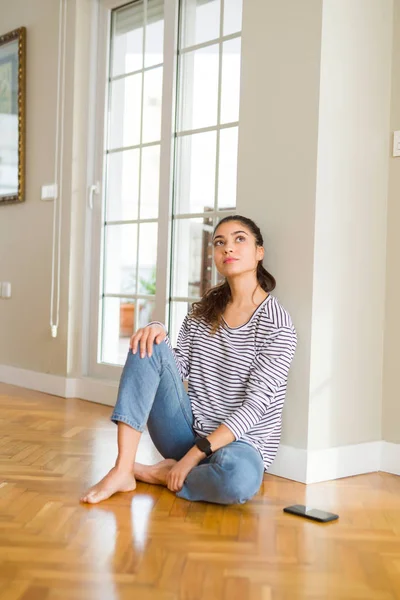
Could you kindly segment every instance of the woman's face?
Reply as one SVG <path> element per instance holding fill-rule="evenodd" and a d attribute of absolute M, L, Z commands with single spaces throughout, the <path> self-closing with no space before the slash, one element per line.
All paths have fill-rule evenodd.
<path fill-rule="evenodd" d="M 225 277 L 235 276 L 247 272 L 252 272 L 256 270 L 258 262 L 264 258 L 264 248 L 256 245 L 255 235 L 240 221 L 229 221 L 218 226 L 213 239 L 214 253 L 214 262 L 219 273 Z"/>

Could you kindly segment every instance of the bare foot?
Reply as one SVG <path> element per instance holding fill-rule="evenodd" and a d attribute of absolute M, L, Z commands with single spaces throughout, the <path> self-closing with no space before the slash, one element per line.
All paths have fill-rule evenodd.
<path fill-rule="evenodd" d="M 81 498 L 81 502 L 86 502 L 92 504 L 98 503 L 109 498 L 109 497 L 118 492 L 126 492 L 135 490 L 136 486 L 136 481 L 134 476 L 132 473 L 125 471 L 121 471 L 114 467 L 109 472 L 101 481 L 87 491 Z"/>
<path fill-rule="evenodd" d="M 134 474 L 136 479 L 146 483 L 163 485 L 165 486 L 167 482 L 167 478 L 168 474 L 173 467 L 177 462 L 176 460 L 172 459 L 166 459 L 154 465 L 145 465 L 138 463 L 134 463 Z"/>

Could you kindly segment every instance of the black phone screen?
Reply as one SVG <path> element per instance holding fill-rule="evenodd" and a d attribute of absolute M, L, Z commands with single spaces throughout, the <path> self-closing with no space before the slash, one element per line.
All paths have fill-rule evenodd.
<path fill-rule="evenodd" d="M 282 509 L 286 512 L 297 515 L 324 522 L 338 519 L 338 515 L 325 511 L 313 508 L 309 506 L 301 505 L 294 505 Z"/>

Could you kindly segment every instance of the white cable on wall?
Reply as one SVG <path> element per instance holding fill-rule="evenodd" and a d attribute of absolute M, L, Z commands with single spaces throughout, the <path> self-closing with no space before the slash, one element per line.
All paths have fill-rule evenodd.
<path fill-rule="evenodd" d="M 61 268 L 61 233 L 62 221 L 63 171 L 64 127 L 65 74 L 66 38 L 67 4 L 67 0 L 59 0 L 59 33 L 58 48 L 57 81 L 56 120 L 55 145 L 55 156 L 54 173 L 55 193 L 53 219 L 52 264 L 51 294 L 50 315 L 50 327 L 52 337 L 57 337 L 59 322 L 60 296 Z M 54 321 L 54 304 L 56 304 L 56 317 Z M 57 291 L 55 303 L 55 286 Z M 58 214 L 58 231 L 57 228 L 57 212 Z"/>

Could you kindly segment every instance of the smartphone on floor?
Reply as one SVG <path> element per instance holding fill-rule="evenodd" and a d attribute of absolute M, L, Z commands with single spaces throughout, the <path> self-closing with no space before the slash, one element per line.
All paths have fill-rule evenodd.
<path fill-rule="evenodd" d="M 303 517 L 320 522 L 327 522 L 336 520 L 340 517 L 336 514 L 324 511 L 307 506 L 303 505 L 292 505 L 283 509 L 284 512 Z"/>

